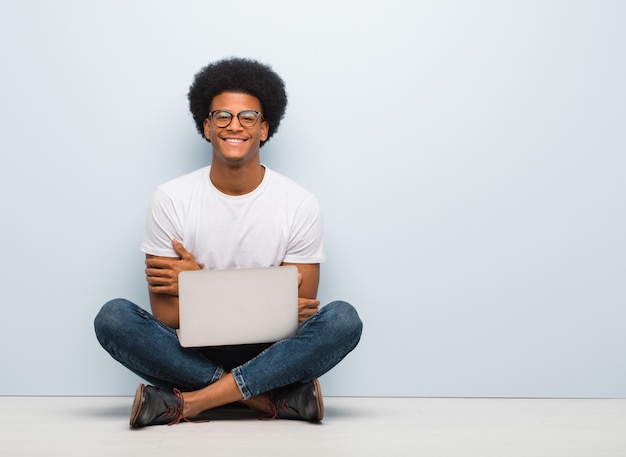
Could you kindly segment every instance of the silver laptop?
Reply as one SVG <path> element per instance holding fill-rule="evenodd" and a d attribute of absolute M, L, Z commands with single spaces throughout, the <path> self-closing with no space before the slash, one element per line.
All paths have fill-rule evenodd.
<path fill-rule="evenodd" d="M 178 334 L 180 345 L 184 347 L 193 347 L 264 343 L 272 343 L 294 335 L 298 325 L 298 272 L 296 266 L 281 266 L 277 267 L 242 269 L 187 271 L 179 273 L 179 325 Z"/>

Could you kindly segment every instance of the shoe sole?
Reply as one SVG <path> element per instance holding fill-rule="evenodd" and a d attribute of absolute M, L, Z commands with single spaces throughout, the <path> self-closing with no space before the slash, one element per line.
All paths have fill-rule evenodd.
<path fill-rule="evenodd" d="M 316 405 L 317 405 L 318 415 L 317 422 L 322 421 L 322 420 L 324 416 L 324 407 L 323 400 L 320 383 L 319 383 L 318 379 L 314 379 L 313 382 L 314 387 L 315 391 Z"/>
<path fill-rule="evenodd" d="M 136 391 L 130 417 L 130 426 L 134 428 L 143 402 L 143 397 L 144 385 L 140 383 Z"/>

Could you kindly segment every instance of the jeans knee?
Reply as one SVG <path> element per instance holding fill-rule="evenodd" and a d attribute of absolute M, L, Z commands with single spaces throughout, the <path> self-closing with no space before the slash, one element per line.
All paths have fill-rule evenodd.
<path fill-rule="evenodd" d="M 128 313 L 133 306 L 136 306 L 131 302 L 124 299 L 114 299 L 104 304 L 94 319 L 94 329 L 99 341 L 104 336 L 109 334 L 113 331 L 117 331 L 124 322 L 128 322 Z"/>
<path fill-rule="evenodd" d="M 362 332 L 363 324 L 355 308 L 350 304 L 344 301 L 334 301 L 328 305 L 332 311 L 332 321 L 338 326 L 337 331 L 339 331 L 354 342 L 354 347 L 359 342 Z"/>

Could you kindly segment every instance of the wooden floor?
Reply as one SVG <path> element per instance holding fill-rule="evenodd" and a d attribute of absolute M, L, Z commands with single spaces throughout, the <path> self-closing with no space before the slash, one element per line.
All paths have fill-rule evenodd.
<path fill-rule="evenodd" d="M 372 456 L 381 457 L 404 456 L 551 457 L 555 456 L 626 457 L 626 400 L 478 399 L 399 398 L 325 398 L 326 417 L 321 425 L 295 421 L 261 421 L 241 411 L 226 409 L 212 415 L 210 422 L 148 427 L 132 431 L 127 424 L 132 399 L 128 397 L 0 397 L 0 456 L 138 456 L 142 457 L 177 456 L 298 456 Z"/>

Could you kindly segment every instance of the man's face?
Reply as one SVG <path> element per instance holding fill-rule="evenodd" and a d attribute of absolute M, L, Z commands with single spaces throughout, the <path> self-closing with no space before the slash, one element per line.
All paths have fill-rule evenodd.
<path fill-rule="evenodd" d="M 266 140 L 269 130 L 269 124 L 261 118 L 251 127 L 242 126 L 237 116 L 239 112 L 250 110 L 261 112 L 261 104 L 257 98 L 248 94 L 226 92 L 214 97 L 209 111 L 224 110 L 230 112 L 233 116 L 229 125 L 225 127 L 219 127 L 213 119 L 207 118 L 204 122 L 204 135 L 212 142 L 214 160 L 220 160 L 232 165 L 242 165 L 246 162 L 258 158 L 260 142 Z"/>

